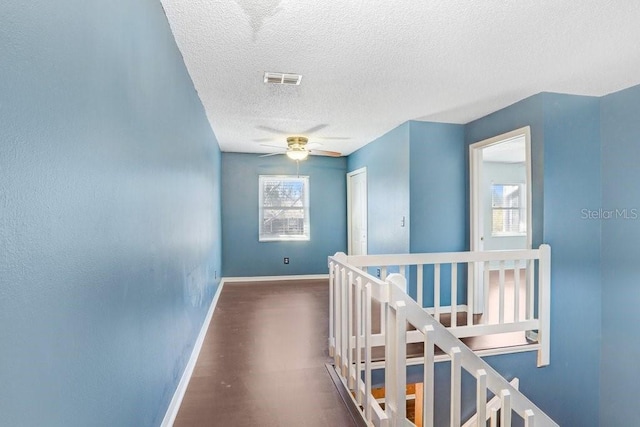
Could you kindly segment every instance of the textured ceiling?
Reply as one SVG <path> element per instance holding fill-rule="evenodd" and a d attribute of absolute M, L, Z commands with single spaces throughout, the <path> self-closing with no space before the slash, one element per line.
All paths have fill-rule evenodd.
<path fill-rule="evenodd" d="M 545 91 L 600 96 L 640 83 L 640 2 L 629 0 L 596 1 L 592 0 L 464 0 L 324 0 L 162 0 L 173 32 L 222 150 L 240 152 L 269 152 L 259 144 L 285 145 L 285 135 L 304 134 L 323 148 L 348 154 L 407 120 L 466 123 L 536 93 Z M 303 74 L 301 86 L 275 86 L 263 84 L 264 71 Z"/>

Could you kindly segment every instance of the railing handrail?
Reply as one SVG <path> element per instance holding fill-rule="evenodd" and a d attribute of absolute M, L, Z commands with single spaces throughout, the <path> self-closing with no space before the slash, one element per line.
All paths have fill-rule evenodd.
<path fill-rule="evenodd" d="M 370 405 L 370 355 L 367 351 L 366 342 L 370 338 L 370 298 L 387 305 L 394 318 L 398 315 L 400 320 L 397 331 L 385 334 L 385 347 L 396 347 L 403 348 L 406 344 L 406 321 L 425 334 L 425 382 L 427 378 L 427 346 L 433 348 L 433 343 L 450 356 L 462 368 L 478 379 L 478 383 L 498 396 L 503 396 L 506 409 L 503 414 L 510 421 L 510 410 L 514 411 L 526 420 L 535 419 L 536 426 L 558 426 L 554 421 L 496 371 L 421 307 L 402 289 L 403 279 L 406 290 L 406 279 L 400 275 L 391 275 L 384 281 L 371 275 L 360 267 L 380 265 L 403 265 L 441 263 L 503 261 L 509 260 L 540 259 L 545 264 L 540 273 L 548 281 L 550 249 L 546 244 L 537 250 L 515 251 L 425 254 L 350 256 L 341 253 L 329 258 L 331 280 L 345 280 L 356 285 L 356 292 L 349 288 L 345 302 L 340 304 L 346 314 L 354 300 L 358 309 L 369 315 L 369 319 L 363 319 L 369 333 L 365 333 L 365 372 L 364 391 L 358 383 L 355 387 L 357 398 L 364 398 L 365 413 Z M 360 355 L 360 333 L 356 334 L 356 360 L 351 360 L 351 331 L 348 337 L 341 337 L 343 348 L 339 349 L 340 343 L 332 343 L 340 354 L 340 369 L 350 381 L 359 382 L 362 361 Z M 398 354 L 391 352 L 392 363 L 406 364 L 406 355 L 402 351 Z M 363 328 L 360 320 L 349 317 L 347 331 Z M 404 391 L 395 386 L 394 391 L 399 393 L 389 405 L 397 408 L 402 396 L 406 398 Z M 389 366 L 385 356 L 385 371 L 391 370 L 401 376 L 405 375 L 401 366 Z M 364 303 L 354 296 L 359 290 L 369 298 L 364 304 L 369 304 L 368 311 L 360 306 Z M 351 372 L 352 364 L 356 365 L 356 374 Z M 333 324 L 329 335 L 334 336 Z M 395 342 L 388 342 L 390 334 Z M 337 291 L 332 288 L 332 298 Z M 456 410 L 452 409 L 452 420 Z M 427 336 L 431 341 L 426 344 Z M 406 387 L 406 376 L 403 383 Z M 365 259 L 370 258 L 371 264 Z M 394 410 L 390 408 L 392 416 Z"/>
<path fill-rule="evenodd" d="M 349 264 L 359 267 L 370 267 L 382 265 L 393 265 L 400 266 L 404 265 L 429 264 L 463 263 L 478 262 L 503 261 L 515 261 L 529 259 L 540 259 L 540 249 L 530 249 L 528 250 L 511 250 L 448 252 L 432 253 L 390 254 L 364 255 L 348 255 L 346 259 Z"/>

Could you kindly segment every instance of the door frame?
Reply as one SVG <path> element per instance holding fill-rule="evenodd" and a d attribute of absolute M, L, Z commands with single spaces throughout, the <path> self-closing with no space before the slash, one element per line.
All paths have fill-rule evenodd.
<path fill-rule="evenodd" d="M 504 142 L 517 137 L 524 136 L 525 140 L 526 207 L 526 219 L 527 223 L 526 240 L 526 249 L 531 249 L 533 232 L 532 227 L 532 181 L 531 148 L 531 133 L 530 126 L 526 126 L 469 145 L 470 213 L 470 251 L 483 251 L 483 226 L 484 222 L 481 197 L 482 169 L 482 149 Z M 483 274 L 481 274 L 481 266 L 476 263 L 473 270 L 474 294 L 474 313 L 481 313 L 484 306 L 484 295 Z"/>
<path fill-rule="evenodd" d="M 352 235 L 352 195 L 352 186 L 351 179 L 357 175 L 364 174 L 365 181 L 364 182 L 365 191 L 364 196 L 364 205 L 365 209 L 364 222 L 363 226 L 367 231 L 367 243 L 364 255 L 368 253 L 368 194 L 367 167 L 363 167 L 347 173 L 347 215 L 348 241 L 347 252 L 350 256 L 352 253 L 352 244 L 353 240 Z"/>

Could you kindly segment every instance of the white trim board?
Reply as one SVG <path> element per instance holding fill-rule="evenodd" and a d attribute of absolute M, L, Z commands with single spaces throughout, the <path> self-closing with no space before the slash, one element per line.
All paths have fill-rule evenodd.
<path fill-rule="evenodd" d="M 165 414 L 161 427 L 171 427 L 174 423 L 191 378 L 213 315 L 216 306 L 220 296 L 225 280 L 221 280 L 212 301 L 196 341 L 192 352 L 188 362 L 184 370 L 183 374 Z"/>
<path fill-rule="evenodd" d="M 247 282 L 270 281 L 282 281 L 305 280 L 312 280 L 329 279 L 329 274 L 317 274 L 315 275 L 301 275 L 279 276 L 265 276 L 243 277 L 228 277 L 221 280 L 225 283 L 230 284 L 240 282 Z"/>

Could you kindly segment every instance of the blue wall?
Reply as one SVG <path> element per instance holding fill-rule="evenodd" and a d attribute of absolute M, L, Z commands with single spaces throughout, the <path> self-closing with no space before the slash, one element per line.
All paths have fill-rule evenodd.
<path fill-rule="evenodd" d="M 351 172 L 363 167 L 367 167 L 368 217 L 368 254 L 403 253 L 409 252 L 410 246 L 410 202 L 409 123 L 407 122 L 397 127 L 348 156 L 348 171 Z M 402 226 L 402 217 L 405 217 L 405 225 Z"/>
<path fill-rule="evenodd" d="M 465 221 L 466 215 L 465 182 L 466 176 L 464 125 L 410 121 L 410 210 L 411 214 L 410 235 L 410 253 L 459 251 L 465 250 L 468 232 Z M 433 305 L 433 267 L 426 266 L 424 273 L 425 304 Z M 450 305 L 450 266 L 443 266 L 442 277 L 442 295 L 441 304 Z M 465 266 L 459 265 L 458 295 L 464 300 L 466 294 L 463 290 L 466 273 Z M 409 294 L 416 297 L 417 293 L 414 269 L 412 269 L 409 279 Z"/>
<path fill-rule="evenodd" d="M 520 377 L 523 391 L 562 425 L 594 426 L 598 424 L 600 344 L 600 227 L 597 222 L 581 220 L 581 211 L 586 207 L 597 209 L 600 205 L 600 156 L 599 99 L 544 93 L 524 100 L 464 126 L 410 121 L 410 176 L 409 180 L 411 209 L 410 248 L 412 252 L 456 250 L 467 249 L 469 244 L 468 185 L 468 145 L 527 125 L 531 127 L 532 143 L 532 175 L 534 246 L 543 242 L 552 244 L 552 321 L 551 366 L 542 369 L 536 368 L 535 353 L 491 357 L 486 359 L 507 378 Z M 357 152 L 359 163 L 350 161 L 349 170 L 362 166 L 369 167 L 369 182 L 379 180 L 386 170 L 370 167 L 386 157 L 397 158 L 388 135 L 396 135 L 401 142 L 405 124 Z M 396 191 L 402 194 L 406 189 L 405 176 L 397 172 Z M 368 206 L 370 215 L 375 215 L 382 202 Z M 439 422 L 446 423 L 449 415 L 443 412 L 439 415 Z M 445 372 L 447 367 L 439 367 L 439 373 Z M 402 167 L 401 158 L 394 163 Z"/>
<path fill-rule="evenodd" d="M 411 253 L 459 251 L 465 250 L 468 237 L 468 229 L 465 225 L 467 204 L 465 196 L 467 164 L 465 162 L 464 125 L 410 121 L 410 190 L 411 212 L 411 234 L 410 249 Z"/>
<path fill-rule="evenodd" d="M 603 333 L 601 379 L 601 425 L 621 426 L 630 424 L 630 420 L 637 420 L 637 397 L 640 393 L 640 366 L 637 362 L 640 358 L 640 343 L 637 339 L 637 326 L 640 322 L 640 289 L 638 285 L 640 274 L 640 221 L 635 214 L 640 214 L 640 170 L 637 166 L 640 162 L 640 85 L 605 97 L 601 101 L 602 164 L 602 208 L 606 211 L 614 211 L 612 218 L 602 218 L 602 329 Z M 616 214 L 615 210 L 627 209 L 626 218 L 623 212 Z"/>
<path fill-rule="evenodd" d="M 220 153 L 215 139 L 171 33 L 160 3 L 155 0 L 98 2 L 90 0 L 30 1 L 5 0 L 0 8 L 2 59 L 0 66 L 0 322 L 0 424 L 10 426 L 158 426 L 180 378 L 216 287 L 214 275 L 220 273 Z"/>
<path fill-rule="evenodd" d="M 285 156 L 261 157 L 255 154 L 223 153 L 222 158 L 222 224 L 223 269 L 225 277 L 235 277 L 322 274 L 328 274 L 327 257 L 338 252 L 346 252 L 346 158 L 311 156 L 300 164 L 299 174 L 309 176 L 311 235 L 310 241 L 285 242 L 258 242 L 258 231 L 259 175 L 297 175 L 296 164 Z M 290 257 L 290 265 L 283 264 L 283 257 Z"/>
<path fill-rule="evenodd" d="M 600 208 L 600 159 L 599 98 L 543 93 L 527 99 L 467 125 L 467 142 L 471 143 L 530 124 L 532 139 L 534 214 L 539 218 L 534 224 L 534 247 L 542 240 L 552 246 L 552 294 L 551 365 L 542 369 L 535 368 L 534 354 L 501 356 L 488 359 L 492 365 L 508 378 L 515 376 L 521 378 L 521 389 L 536 403 L 561 425 L 574 426 L 598 426 L 601 299 L 600 276 L 600 227 L 597 221 L 586 221 L 581 218 L 582 208 Z M 541 230 L 540 210 L 543 206 L 544 223 Z M 544 192 L 538 187 L 544 179 Z M 543 169 L 539 163 L 543 158 Z"/>

